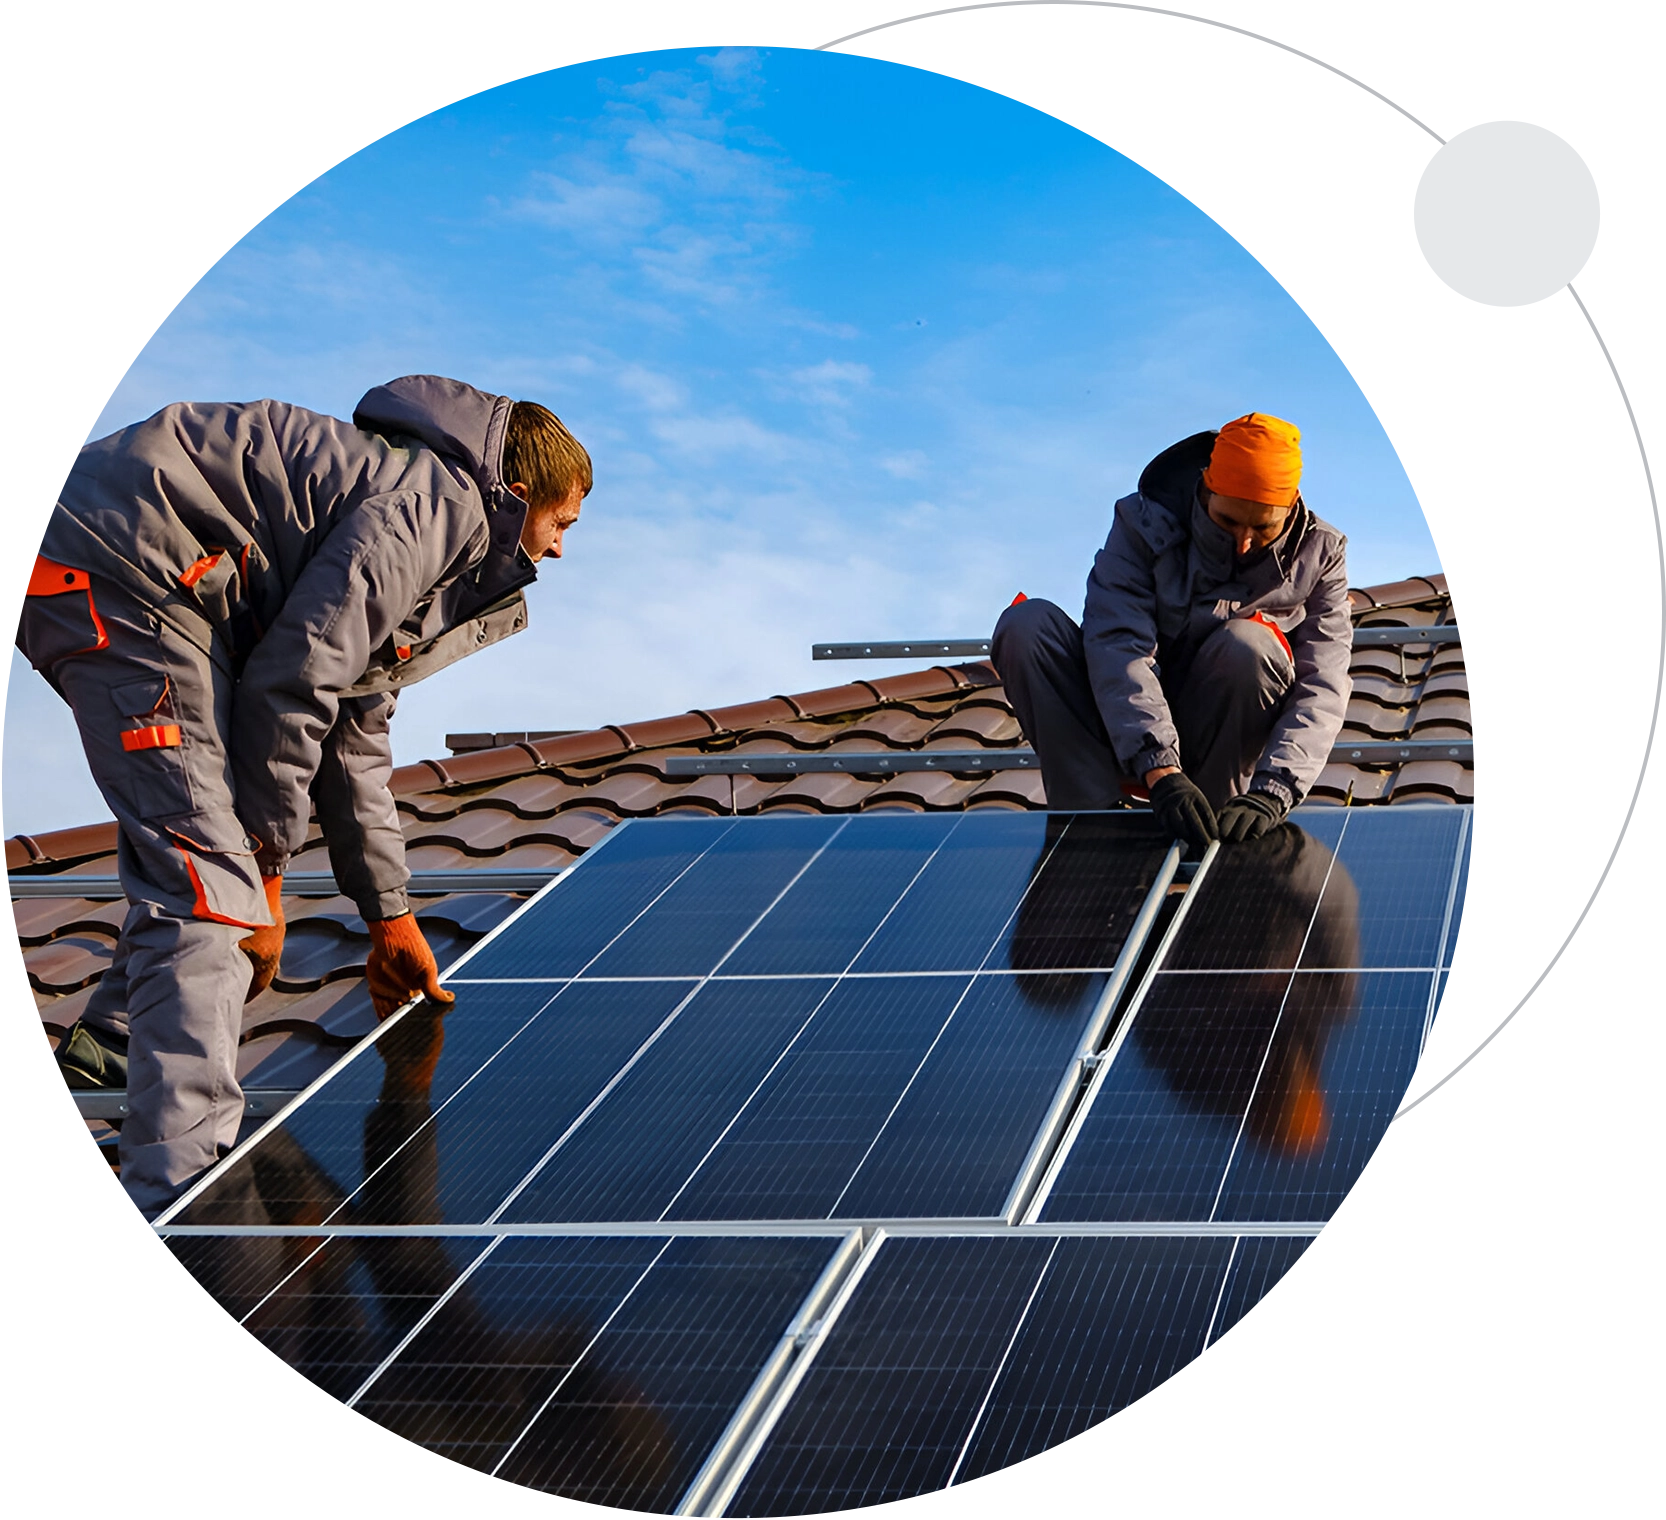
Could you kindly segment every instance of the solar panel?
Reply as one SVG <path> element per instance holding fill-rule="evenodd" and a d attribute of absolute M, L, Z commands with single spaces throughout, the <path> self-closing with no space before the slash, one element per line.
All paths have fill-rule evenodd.
<path fill-rule="evenodd" d="M 1042 1188 L 1041 1220 L 1323 1220 L 1330 1216 L 1379 1142 L 1411 1078 L 1427 1027 L 1446 941 L 1456 932 L 1452 906 L 1468 812 L 1448 807 L 1380 810 L 1301 810 L 1301 825 L 1220 853 L 1162 964 L 1151 977 Z"/>
<path fill-rule="evenodd" d="M 989 1472 L 1072 1436 L 1143 1394 L 1225 1332 L 1280 1278 L 1348 1189 L 1394 1113 L 1432 1019 L 1461 914 L 1469 809 L 1305 809 L 1263 842 L 1221 848 L 1181 894 L 1174 850 L 1147 814 L 944 813 L 643 821 L 621 827 L 446 974 L 458 1002 L 446 1013 L 420 1004 L 390 1020 L 158 1222 L 176 1255 L 247 1328 L 321 1387 L 414 1441 L 509 1480 L 613 1506 L 707 1514 L 797 1513 L 904 1497 Z"/>
<path fill-rule="evenodd" d="M 1201 1352 L 1211 1334 L 1237 1243 L 1232 1237 L 1016 1238 L 887 1238 L 821 1341 L 722 1511 L 734 1516 L 803 1514 L 886 1502 L 963 1482 L 1037 1453 L 1090 1427 L 1147 1392 Z"/>

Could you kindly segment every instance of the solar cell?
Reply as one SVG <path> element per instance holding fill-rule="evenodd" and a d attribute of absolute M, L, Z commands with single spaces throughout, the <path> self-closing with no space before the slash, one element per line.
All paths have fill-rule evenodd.
<path fill-rule="evenodd" d="M 544 891 L 513 920 L 513 933 L 500 932 L 477 947 L 456 969 L 457 980 L 527 977 L 560 978 L 575 976 L 733 827 L 725 821 L 656 819 L 653 827 L 619 826 L 582 859 L 582 867 Z"/>
<path fill-rule="evenodd" d="M 1251 1236 L 1239 1238 L 1235 1245 L 1229 1270 L 1210 1333 L 1211 1345 L 1229 1331 L 1284 1275 L 1313 1241 L 1310 1236 Z"/>
<path fill-rule="evenodd" d="M 665 1515 L 680 1496 L 837 1246 L 833 1240 L 520 1238 L 497 1244 L 359 1397 L 353 1409 L 403 1441 L 512 1487 L 601 1508 Z"/>

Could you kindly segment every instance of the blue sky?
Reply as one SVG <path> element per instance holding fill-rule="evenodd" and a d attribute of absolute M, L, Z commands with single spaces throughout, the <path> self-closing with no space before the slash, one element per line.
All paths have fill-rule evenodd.
<path fill-rule="evenodd" d="M 472 98 L 410 125 L 341 164 L 256 227 L 199 283 L 142 352 L 88 435 L 99 436 L 175 400 L 275 396 L 345 417 L 368 387 L 402 372 L 435 371 L 552 406 L 593 452 L 598 482 L 560 562 L 539 577 L 528 632 L 409 691 L 393 728 L 398 761 L 443 753 L 446 731 L 589 727 L 826 685 L 902 666 L 811 663 L 813 640 L 983 635 L 1019 589 L 1078 612 L 1090 559 L 1144 462 L 1174 439 L 1256 409 L 1302 426 L 1307 500 L 1349 535 L 1351 580 L 1362 585 L 1438 569 L 1433 543 L 1392 447 L 1345 369 L 1303 313 L 1238 245 L 1189 203 L 1105 145 L 1027 107 L 952 80 L 871 60 L 809 52 L 720 50 L 639 54 L 547 73 Z M 66 709 L 14 655 L 3 781 L 7 832 L 48 829 L 101 816 Z"/>

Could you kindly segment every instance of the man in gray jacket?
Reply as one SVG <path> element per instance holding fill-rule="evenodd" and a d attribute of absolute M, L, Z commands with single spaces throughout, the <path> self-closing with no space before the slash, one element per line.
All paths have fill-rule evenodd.
<path fill-rule="evenodd" d="M 1170 446 L 1143 470 L 1136 492 L 1116 502 L 1113 527 L 1090 575 L 1081 627 L 1049 601 L 1019 600 L 1002 615 L 994 632 L 991 656 L 1040 763 L 1050 807 L 1077 810 L 1109 809 L 1145 795 L 1173 834 L 1200 850 L 1211 838 L 1254 839 L 1277 825 L 1317 780 L 1340 728 L 1350 690 L 1351 621 L 1343 534 L 1311 513 L 1301 498 L 1299 432 L 1282 420 L 1254 413 Z"/>
<path fill-rule="evenodd" d="M 48 525 L 19 626 L 18 647 L 73 708 L 91 771 L 119 824 L 118 867 L 130 904 L 113 962 L 58 1054 L 71 1086 L 126 1086 L 129 1108 L 120 1139 L 123 1186 L 149 1216 L 159 1212 L 232 1145 L 243 1113 L 235 1066 L 241 1005 L 271 982 L 282 946 L 281 876 L 316 811 L 337 881 L 367 922 L 373 941 L 366 974 L 379 1016 L 420 994 L 447 1003 L 431 952 L 410 913 L 402 834 L 391 793 L 388 727 L 401 688 L 525 626 L 524 588 L 544 555 L 556 557 L 593 479 L 588 454 L 546 409 L 433 376 L 408 376 L 369 391 L 348 423 L 282 403 L 178 404 L 83 449 Z"/>

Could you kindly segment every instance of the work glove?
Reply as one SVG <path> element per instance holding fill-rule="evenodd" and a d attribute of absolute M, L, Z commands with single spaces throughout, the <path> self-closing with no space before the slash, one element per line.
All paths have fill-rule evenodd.
<path fill-rule="evenodd" d="M 281 902 L 283 878 L 278 874 L 262 877 L 262 884 L 273 921 L 272 926 L 258 928 L 239 943 L 239 947 L 255 969 L 244 1001 L 251 1001 L 270 986 L 278 970 L 285 933 L 285 920 Z"/>
<path fill-rule="evenodd" d="M 1259 838 L 1283 822 L 1288 810 L 1283 801 L 1270 792 L 1253 791 L 1233 798 L 1224 805 L 1218 817 L 1219 833 L 1223 842 L 1241 842 Z"/>
<path fill-rule="evenodd" d="M 368 923 L 372 945 L 365 972 L 377 1018 L 385 1018 L 419 995 L 445 1007 L 454 1002 L 454 995 L 440 986 L 438 965 L 413 915 L 408 912 L 397 917 Z"/>
<path fill-rule="evenodd" d="M 1149 787 L 1150 801 L 1160 824 L 1175 838 L 1181 840 L 1200 853 L 1218 835 L 1216 818 L 1204 794 L 1183 772 L 1175 771 L 1161 777 Z"/>

